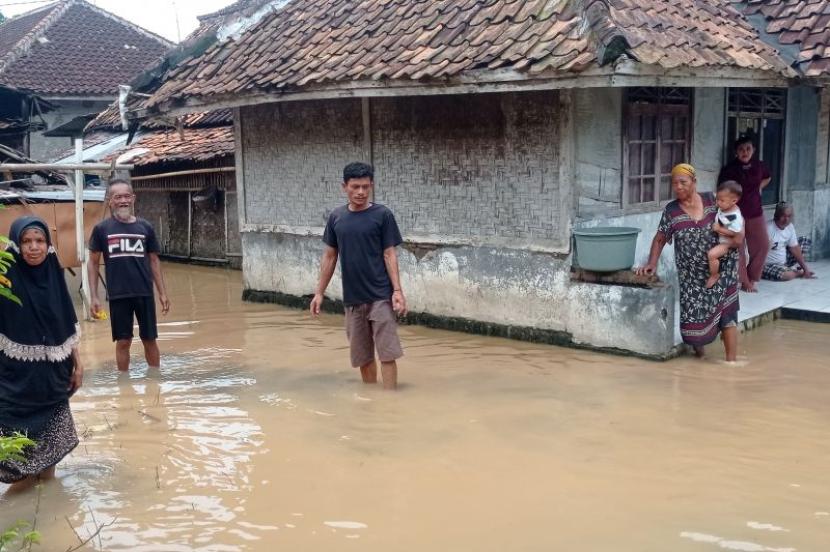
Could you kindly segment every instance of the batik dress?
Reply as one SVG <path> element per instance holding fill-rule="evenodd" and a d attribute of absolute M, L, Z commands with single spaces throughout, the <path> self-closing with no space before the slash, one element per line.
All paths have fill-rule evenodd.
<path fill-rule="evenodd" d="M 713 193 L 702 193 L 701 197 L 704 209 L 702 218 L 696 222 L 683 210 L 677 200 L 670 202 L 665 208 L 658 229 L 669 243 L 674 243 L 675 259 L 678 273 L 680 296 L 680 329 L 683 342 L 693 346 L 702 346 L 713 342 L 722 329 L 736 324 L 739 307 L 738 291 L 737 250 L 732 248 L 720 261 L 720 278 L 711 289 L 706 289 L 705 284 L 709 276 L 708 251 L 718 243 L 718 236 L 712 229 L 718 210 Z"/>

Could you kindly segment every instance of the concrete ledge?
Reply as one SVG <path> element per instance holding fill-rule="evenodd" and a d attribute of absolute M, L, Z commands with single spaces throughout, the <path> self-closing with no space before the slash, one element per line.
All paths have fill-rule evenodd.
<path fill-rule="evenodd" d="M 308 310 L 313 295 L 298 296 L 272 291 L 264 291 L 245 289 L 242 295 L 242 300 L 252 302 L 277 304 L 293 308 Z M 344 314 L 344 306 L 342 301 L 333 299 L 326 297 L 321 308 L 323 312 L 334 314 Z"/>
<path fill-rule="evenodd" d="M 214 259 L 182 256 L 178 255 L 164 254 L 159 254 L 160 259 L 168 262 L 201 266 L 225 268 L 229 268 L 237 270 L 241 270 L 241 258 L 225 259 Z"/>
<path fill-rule="evenodd" d="M 529 342 L 560 346 L 655 361 L 664 361 L 681 355 L 686 350 L 681 344 L 665 354 L 644 354 L 613 347 L 598 347 L 574 341 L 572 335 L 567 332 L 486 322 L 457 317 L 440 316 L 421 312 L 409 312 L 406 317 L 400 319 L 400 323 L 405 324 L 419 325 L 427 327 L 493 337 L 499 337 Z M 312 295 L 299 296 L 276 292 L 245 289 L 242 296 L 243 301 L 277 304 L 298 309 L 308 309 Z M 327 298 L 321 310 L 328 313 L 341 314 L 345 311 L 342 301 Z"/>
<path fill-rule="evenodd" d="M 830 323 L 830 313 L 800 309 L 781 307 L 747 319 L 739 323 L 739 327 L 742 332 L 750 331 L 779 319 L 792 320 L 819 323 Z"/>
<path fill-rule="evenodd" d="M 763 325 L 774 322 L 776 320 L 782 317 L 781 309 L 775 309 L 752 317 L 739 322 L 738 327 L 741 332 L 746 332 L 757 328 Z"/>
<path fill-rule="evenodd" d="M 830 313 L 824 312 L 802 310 L 802 309 L 785 308 L 781 308 L 781 316 L 783 319 L 804 321 L 822 323 L 830 323 Z"/>

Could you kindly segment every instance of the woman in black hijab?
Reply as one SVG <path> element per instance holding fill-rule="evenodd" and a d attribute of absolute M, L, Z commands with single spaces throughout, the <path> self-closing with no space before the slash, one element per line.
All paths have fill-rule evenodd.
<path fill-rule="evenodd" d="M 0 482 L 25 484 L 39 478 L 52 478 L 57 463 L 78 445 L 78 439 L 69 407 L 69 397 L 81 386 L 83 371 L 78 352 L 79 332 L 75 311 L 46 224 L 37 217 L 28 216 L 17 219 L 11 226 L 8 249 L 15 261 L 6 275 L 11 282 L 12 292 L 20 299 L 21 305 L 0 297 L 0 435 L 6 437 L 20 432 L 36 442 L 36 446 L 24 450 L 25 461 L 8 460 L 0 463 Z"/>

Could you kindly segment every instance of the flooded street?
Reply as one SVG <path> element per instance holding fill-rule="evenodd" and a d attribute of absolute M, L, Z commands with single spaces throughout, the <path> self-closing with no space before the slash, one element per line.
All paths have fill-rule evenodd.
<path fill-rule="evenodd" d="M 350 368 L 341 317 L 327 315 L 316 321 L 300 310 L 241 302 L 241 273 L 166 264 L 173 311 L 161 324 L 162 369 L 149 374 L 135 345 L 130 375 L 118 377 L 107 323 L 84 324 L 85 385 L 71 403 L 82 444 L 58 468 L 58 479 L 43 486 L 36 523 L 45 543 L 33 550 L 65 550 L 85 537 L 97 526 L 108 524 L 89 545 L 99 550 L 162 551 L 380 550 L 694 552 L 725 550 L 770 552 L 830 550 L 830 325 L 780 321 L 741 336 L 739 366 L 716 363 L 722 351 L 710 346 L 711 361 L 684 359 L 661 363 L 414 327 L 401 328 L 405 350 L 397 394 L 360 384 L 358 372 Z M 35 515 L 37 491 L 0 498 L 0 528 Z"/>

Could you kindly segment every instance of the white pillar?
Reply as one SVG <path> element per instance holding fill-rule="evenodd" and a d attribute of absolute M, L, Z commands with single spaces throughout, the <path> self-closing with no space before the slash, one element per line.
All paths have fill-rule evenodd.
<path fill-rule="evenodd" d="M 82 293 L 82 297 L 84 316 L 85 320 L 91 320 L 90 313 L 91 298 L 90 297 L 90 284 L 88 279 L 87 266 L 87 256 L 84 237 L 85 233 L 83 208 L 84 173 L 82 170 L 75 170 L 75 187 L 74 191 L 75 203 L 75 220 L 76 242 L 77 257 L 81 267 Z M 80 164 L 83 163 L 83 138 L 75 139 L 76 162 Z"/>

